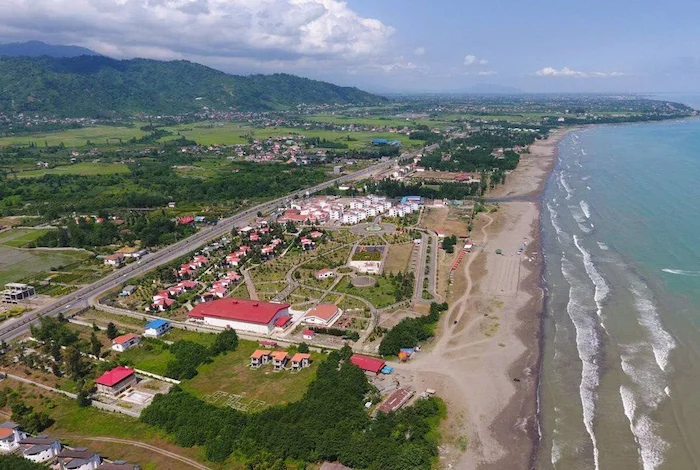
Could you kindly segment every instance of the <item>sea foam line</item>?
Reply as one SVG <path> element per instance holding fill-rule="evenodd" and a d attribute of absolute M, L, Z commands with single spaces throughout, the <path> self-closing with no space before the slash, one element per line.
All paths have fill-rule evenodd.
<path fill-rule="evenodd" d="M 579 204 L 584 214 L 587 219 L 590 219 L 591 215 L 590 211 L 590 207 L 587 202 L 588 201 L 582 200 L 579 203 Z"/>
<path fill-rule="evenodd" d="M 671 274 L 678 275 L 695 277 L 699 277 L 700 275 L 700 271 L 696 271 L 682 270 L 677 269 L 663 268 L 662 271 Z"/>
<path fill-rule="evenodd" d="M 599 348 L 599 341 L 596 329 L 596 322 L 586 314 L 587 308 L 583 305 L 586 295 L 586 290 L 581 283 L 573 274 L 573 264 L 564 256 L 562 262 L 562 273 L 570 286 L 569 293 L 569 300 L 567 304 L 567 313 L 575 327 L 577 351 L 582 364 L 581 378 L 579 390 L 582 407 L 583 423 L 593 446 L 593 457 L 596 470 L 599 470 L 599 450 L 597 444 L 597 439 L 593 427 L 595 415 L 597 396 L 597 388 L 599 384 L 599 369 L 595 359 Z"/>

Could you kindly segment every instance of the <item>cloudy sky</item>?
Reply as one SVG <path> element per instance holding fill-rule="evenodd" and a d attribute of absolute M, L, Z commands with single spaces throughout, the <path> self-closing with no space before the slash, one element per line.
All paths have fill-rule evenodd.
<path fill-rule="evenodd" d="M 555 0 L 430 0 L 0 0 L 0 43 L 40 39 L 51 43 L 81 45 L 115 58 L 188 59 L 236 74 L 287 72 L 380 92 L 433 91 L 460 91 L 477 84 L 512 86 L 527 91 L 565 91 L 684 92 L 700 90 L 700 1 L 592 0 L 578 2 Z"/>

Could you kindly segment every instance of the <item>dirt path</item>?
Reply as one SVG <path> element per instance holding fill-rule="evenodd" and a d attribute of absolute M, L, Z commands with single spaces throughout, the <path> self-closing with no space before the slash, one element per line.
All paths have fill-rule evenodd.
<path fill-rule="evenodd" d="M 142 448 L 182 462 L 194 468 L 201 470 L 211 470 L 210 468 L 203 465 L 196 461 L 162 449 L 154 446 L 137 441 L 105 437 L 90 437 L 82 436 L 83 439 L 94 441 L 116 443 L 129 445 Z"/>

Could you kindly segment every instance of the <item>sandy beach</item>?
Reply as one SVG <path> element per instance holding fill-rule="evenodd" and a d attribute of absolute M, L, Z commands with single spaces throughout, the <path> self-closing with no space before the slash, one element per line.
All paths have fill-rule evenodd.
<path fill-rule="evenodd" d="M 489 198 L 515 198 L 514 202 L 500 202 L 493 211 L 478 214 L 472 233 L 475 251 L 466 256 L 456 271 L 448 296 L 450 311 L 441 319 L 436 340 L 411 362 L 397 365 L 397 376 L 402 384 L 411 385 L 417 390 L 432 388 L 447 402 L 448 414 L 443 430 L 443 444 L 440 450 L 440 468 L 459 469 L 531 469 L 537 435 L 536 397 L 540 339 L 540 327 L 544 296 L 541 284 L 541 258 L 539 240 L 539 196 L 555 163 L 557 145 L 567 131 L 557 130 L 548 139 L 531 145 L 529 154 L 524 154 L 517 169 L 508 175 L 505 185 L 488 194 Z"/>

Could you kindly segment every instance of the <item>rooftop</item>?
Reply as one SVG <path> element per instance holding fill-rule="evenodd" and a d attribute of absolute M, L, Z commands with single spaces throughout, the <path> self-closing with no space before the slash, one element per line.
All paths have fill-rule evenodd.
<path fill-rule="evenodd" d="M 320 304 L 313 308 L 309 309 L 305 315 L 305 318 L 312 317 L 316 317 L 321 319 L 327 322 L 331 320 L 337 313 L 338 309 L 337 305 L 328 303 L 323 303 L 325 304 Z"/>
<path fill-rule="evenodd" d="M 101 376 L 95 380 L 95 383 L 102 385 L 111 387 L 115 385 L 134 374 L 134 370 L 130 368 L 123 366 L 118 366 L 106 372 Z"/>
<path fill-rule="evenodd" d="M 147 329 L 153 328 L 155 329 L 159 328 L 168 323 L 166 320 L 161 319 L 157 319 L 150 322 L 145 325 L 146 330 Z"/>
<path fill-rule="evenodd" d="M 275 303 L 253 300 L 234 298 L 224 298 L 200 304 L 189 312 L 188 317 L 202 319 L 205 317 L 210 317 L 259 324 L 269 324 L 279 311 L 289 308 L 288 304 Z"/>
<path fill-rule="evenodd" d="M 112 340 L 113 345 L 114 344 L 122 344 L 127 342 L 135 338 L 139 338 L 141 336 L 132 333 L 128 333 L 117 337 Z"/>
<path fill-rule="evenodd" d="M 359 367 L 363 370 L 375 373 L 379 373 L 384 366 L 385 365 L 385 361 L 381 359 L 356 354 L 350 357 L 350 362 Z"/>

